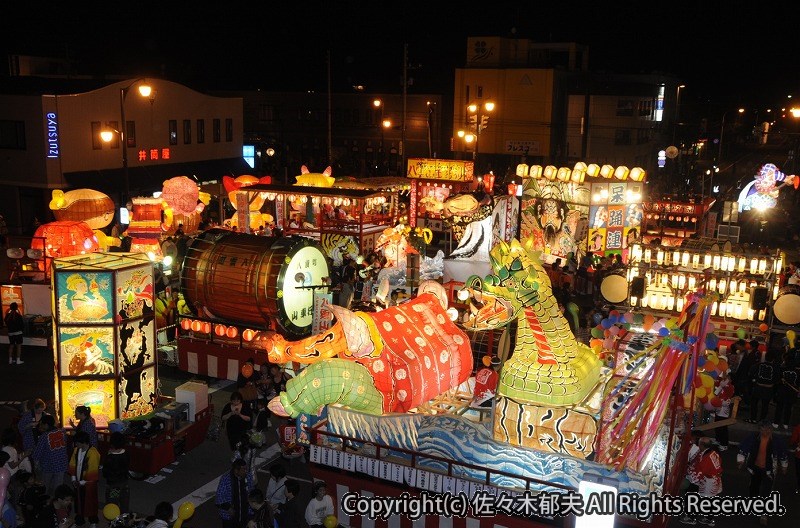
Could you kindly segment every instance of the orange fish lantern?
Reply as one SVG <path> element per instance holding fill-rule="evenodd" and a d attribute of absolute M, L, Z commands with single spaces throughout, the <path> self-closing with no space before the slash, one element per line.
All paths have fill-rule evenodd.
<path fill-rule="evenodd" d="M 49 206 L 57 221 L 67 221 L 84 222 L 92 229 L 101 229 L 106 227 L 114 220 L 115 208 L 114 201 L 102 192 L 89 189 L 78 189 L 70 191 L 53 190 Z"/>

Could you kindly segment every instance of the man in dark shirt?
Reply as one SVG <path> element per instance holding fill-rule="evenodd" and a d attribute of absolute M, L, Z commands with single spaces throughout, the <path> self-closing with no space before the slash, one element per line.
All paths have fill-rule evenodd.
<path fill-rule="evenodd" d="M 275 517 L 280 528 L 300 528 L 305 526 L 304 515 L 304 508 L 300 505 L 298 497 L 299 491 L 299 484 L 293 480 L 287 480 L 285 485 L 287 501 L 276 510 Z"/>
<path fill-rule="evenodd" d="M 66 528 L 73 525 L 61 522 L 65 520 L 64 513 L 70 509 L 74 499 L 74 493 L 72 488 L 67 485 L 63 484 L 58 486 L 55 490 L 52 501 L 48 504 L 37 514 L 33 523 L 33 528 Z"/>
<path fill-rule="evenodd" d="M 238 392 L 232 392 L 229 403 L 225 405 L 222 411 L 222 419 L 225 425 L 227 435 L 231 449 L 235 451 L 237 443 L 241 441 L 244 433 L 251 428 L 252 413 L 248 407 L 243 404 L 242 395 Z"/>

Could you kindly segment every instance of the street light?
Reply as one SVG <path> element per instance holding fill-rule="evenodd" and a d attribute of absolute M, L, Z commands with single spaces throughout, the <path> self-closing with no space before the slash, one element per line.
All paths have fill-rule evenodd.
<path fill-rule="evenodd" d="M 481 106 L 475 103 L 473 103 L 467 106 L 468 116 L 468 120 L 470 128 L 474 133 L 474 137 L 475 145 L 473 151 L 473 162 L 477 159 L 480 132 L 488 126 L 489 116 L 488 114 L 494 111 L 495 107 L 495 103 L 488 101 Z M 468 143 L 472 142 L 465 135 L 464 138 Z"/>
<path fill-rule="evenodd" d="M 718 149 L 717 163 L 721 166 L 722 160 L 722 147 L 726 115 L 727 117 L 728 109 L 723 114 L 721 122 L 721 128 Z M 740 114 L 744 113 L 745 109 L 744 108 L 740 108 L 736 111 Z"/>
<path fill-rule="evenodd" d="M 381 159 L 384 155 L 384 129 L 388 127 L 384 118 L 384 105 L 381 99 L 377 98 L 373 100 L 373 106 L 380 109 L 381 137 L 380 149 Z"/>
<path fill-rule="evenodd" d="M 121 144 L 122 160 L 124 176 L 124 194 L 121 205 L 125 205 L 130 197 L 130 185 L 128 163 L 127 147 L 125 135 L 126 128 L 125 109 L 125 101 L 132 86 L 146 79 L 141 78 L 133 81 L 126 86 L 120 89 L 120 95 L 119 99 L 120 105 L 120 130 L 108 128 L 101 131 L 100 135 L 102 140 L 107 143 L 112 141 L 115 133 L 118 135 Z M 141 97 L 150 98 L 151 104 L 153 100 L 153 92 L 152 87 L 148 84 L 144 83 L 138 85 L 138 91 Z"/>

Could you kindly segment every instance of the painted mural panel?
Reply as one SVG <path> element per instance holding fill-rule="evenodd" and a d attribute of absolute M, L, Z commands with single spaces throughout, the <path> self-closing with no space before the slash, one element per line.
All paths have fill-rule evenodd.
<path fill-rule="evenodd" d="M 117 301 L 116 310 L 118 320 L 134 319 L 148 315 L 153 316 L 154 297 L 152 267 L 148 266 L 119 271 L 117 275 L 116 296 Z"/>
<path fill-rule="evenodd" d="M 76 407 L 80 405 L 90 406 L 97 428 L 106 428 L 109 421 L 117 418 L 114 379 L 100 380 L 86 380 L 62 379 L 59 381 L 60 409 L 63 416 L 72 416 Z"/>
<path fill-rule="evenodd" d="M 119 327 L 118 334 L 119 338 L 117 360 L 117 369 L 120 374 L 140 369 L 155 362 L 156 357 L 155 350 L 155 324 L 153 316 L 140 320 L 122 323 Z"/>
<path fill-rule="evenodd" d="M 62 324 L 67 323 L 113 323 L 112 314 L 109 308 L 113 306 L 112 295 L 112 274 L 107 272 L 84 271 L 56 273 L 56 293 L 58 300 L 58 322 Z"/>
<path fill-rule="evenodd" d="M 565 259 L 570 252 L 576 255 L 585 250 L 587 243 L 590 191 L 588 184 L 554 181 L 543 179 L 527 178 L 524 182 L 522 202 L 522 239 L 532 237 L 534 249 L 542 252 L 542 259 L 551 262 L 558 258 Z"/>
<path fill-rule="evenodd" d="M 131 372 L 122 376 L 122 380 L 119 386 L 118 398 L 119 404 L 119 416 L 123 419 L 127 419 L 148 414 L 154 410 L 156 405 L 156 395 L 155 366 L 151 366 L 140 370 Z"/>
<path fill-rule="evenodd" d="M 60 375 L 77 377 L 92 376 L 105 376 L 114 375 L 114 328 L 110 326 L 82 327 L 59 326 L 58 331 L 58 338 Z"/>

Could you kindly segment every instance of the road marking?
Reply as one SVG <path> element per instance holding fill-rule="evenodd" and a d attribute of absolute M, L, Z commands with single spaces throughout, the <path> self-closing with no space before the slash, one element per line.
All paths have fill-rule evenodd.
<path fill-rule="evenodd" d="M 173 503 L 173 510 L 178 511 L 180 505 L 187 501 L 193 503 L 196 508 L 215 497 L 221 475 L 211 481 L 193 491 L 181 499 Z M 259 469 L 268 461 L 272 460 L 276 454 L 280 452 L 280 446 L 276 443 L 265 450 L 256 457 L 254 462 L 254 466 Z"/>

